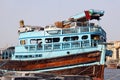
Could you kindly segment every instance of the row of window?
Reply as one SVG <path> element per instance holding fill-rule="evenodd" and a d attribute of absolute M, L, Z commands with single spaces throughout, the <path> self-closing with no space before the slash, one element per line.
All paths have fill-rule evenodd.
<path fill-rule="evenodd" d="M 60 42 L 60 38 L 56 38 L 58 37 L 54 38 L 47 38 L 45 39 L 45 43 L 49 43 Z M 63 41 L 72 41 L 79 40 L 79 36 L 72 36 L 70 37 L 65 37 L 64 36 Z M 31 39 L 30 42 L 30 44 L 41 44 L 42 43 L 42 39 Z M 23 45 L 27 44 L 26 43 L 26 40 L 20 40 L 20 44 Z M 87 39 L 88 39 L 88 35 L 85 35 L 80 38 L 84 40 Z"/>
<path fill-rule="evenodd" d="M 42 54 L 38 54 L 34 55 L 16 55 L 16 58 L 35 58 L 42 57 Z"/>
<path fill-rule="evenodd" d="M 45 38 L 45 43 L 51 43 L 60 42 L 60 38 L 58 37 L 54 38 Z M 69 37 L 65 37 L 64 36 L 63 41 L 75 41 L 79 40 L 80 37 L 78 36 L 73 36 Z M 104 40 L 106 39 L 102 36 L 98 35 L 91 35 L 91 39 L 96 40 L 106 41 Z M 41 45 L 42 43 L 42 39 L 31 39 L 30 42 L 30 44 L 37 44 Z M 85 35 L 80 38 L 83 40 L 87 40 L 89 36 L 87 35 Z M 27 43 L 26 40 L 20 40 L 20 44 L 23 45 Z"/>

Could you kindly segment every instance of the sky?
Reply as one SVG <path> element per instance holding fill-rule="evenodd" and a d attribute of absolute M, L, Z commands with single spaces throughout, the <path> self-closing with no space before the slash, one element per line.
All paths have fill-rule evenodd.
<path fill-rule="evenodd" d="M 120 19 L 120 0 L 0 0 L 0 48 L 4 48 L 10 46 L 17 45 L 18 43 L 18 36 L 19 21 L 24 19 L 25 25 L 42 26 L 44 27 L 45 25 L 54 24 L 54 22 L 59 21 L 65 20 L 69 18 L 71 16 L 84 11 L 85 10 L 94 9 L 99 10 L 103 10 L 105 11 L 105 15 L 103 16 L 101 21 L 100 24 L 106 32 L 107 34 L 107 41 L 116 41 L 120 40 L 119 31 L 120 33 L 120 25 L 119 27 Z"/>

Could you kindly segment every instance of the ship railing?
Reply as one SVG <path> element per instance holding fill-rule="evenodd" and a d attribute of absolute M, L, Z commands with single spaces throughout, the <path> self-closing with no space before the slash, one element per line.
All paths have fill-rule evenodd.
<path fill-rule="evenodd" d="M 76 26 L 71 28 L 67 28 L 61 29 L 62 28 L 55 30 L 47 30 L 44 32 L 48 32 L 44 34 L 46 35 L 50 34 L 53 35 L 58 35 L 71 34 L 75 34 L 87 32 L 99 32 L 103 34 L 104 36 L 106 34 L 105 31 L 99 26 L 94 27 L 96 26 Z"/>
<path fill-rule="evenodd" d="M 84 40 L 80 41 L 82 40 L 71 41 L 73 40 L 61 42 L 54 42 L 42 44 L 40 46 L 37 44 L 31 44 L 27 45 L 29 44 L 25 45 L 23 46 L 25 47 L 21 46 L 17 46 L 16 48 L 17 52 L 21 52 L 21 48 L 24 54 L 25 53 L 29 52 L 42 51 L 49 51 L 58 50 L 73 49 L 84 48 L 93 47 L 97 47 L 98 43 L 99 43 L 98 40 L 92 40 L 86 39 L 88 40 Z"/>
<path fill-rule="evenodd" d="M 54 42 L 50 43 L 41 44 L 41 46 L 37 46 L 39 45 L 37 44 L 24 45 L 24 47 L 22 46 L 17 46 L 16 49 L 18 53 L 25 53 L 27 54 L 29 52 L 40 52 L 44 51 L 42 52 L 47 51 L 55 51 L 62 50 L 73 49 L 88 48 L 93 47 L 97 47 L 99 42 L 98 40 L 92 40 L 86 39 L 88 40 L 84 40 L 80 41 L 82 40 L 70 41 L 58 42 L 52 43 Z M 22 52 L 21 51 L 22 48 Z"/>
<path fill-rule="evenodd" d="M 67 28 L 62 30 L 62 34 L 67 34 L 74 33 L 78 33 L 79 32 L 79 28 L 68 28 L 70 29 Z"/>
<path fill-rule="evenodd" d="M 83 40 L 81 41 L 79 40 L 75 41 L 67 41 L 56 43 L 51 43 L 41 44 L 41 48 L 40 46 L 39 48 L 37 44 L 32 45 L 34 44 L 30 45 L 25 45 L 25 49 L 26 49 L 25 52 L 25 54 L 27 49 L 27 52 L 31 51 L 29 52 L 42 51 L 51 51 L 55 50 L 53 51 L 59 50 L 72 49 L 85 48 L 91 47 L 95 47 L 95 45 L 91 46 L 91 41 L 89 40 Z M 20 47 L 19 45 L 17 48 L 16 46 L 16 49 Z M 27 47 L 28 48 L 26 48 L 26 47 Z M 24 52 L 24 51 L 23 50 L 23 52 Z"/>

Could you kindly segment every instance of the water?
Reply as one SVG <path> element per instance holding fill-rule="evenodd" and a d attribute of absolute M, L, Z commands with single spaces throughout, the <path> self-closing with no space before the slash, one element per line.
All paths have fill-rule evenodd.
<path fill-rule="evenodd" d="M 104 76 L 104 80 L 120 80 L 120 69 L 111 69 L 105 68 Z"/>

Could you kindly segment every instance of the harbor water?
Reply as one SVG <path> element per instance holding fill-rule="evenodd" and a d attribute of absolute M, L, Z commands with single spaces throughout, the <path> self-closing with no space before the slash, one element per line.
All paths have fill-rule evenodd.
<path fill-rule="evenodd" d="M 104 76 L 104 80 L 120 80 L 120 69 L 111 69 L 105 68 Z"/>

